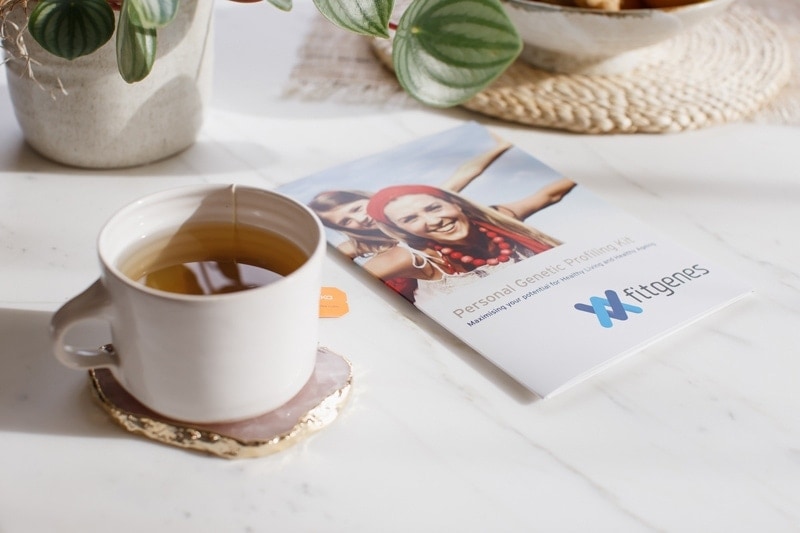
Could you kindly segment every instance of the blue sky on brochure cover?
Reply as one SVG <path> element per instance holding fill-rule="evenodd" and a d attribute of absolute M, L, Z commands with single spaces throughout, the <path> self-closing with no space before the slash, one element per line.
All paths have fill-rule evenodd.
<path fill-rule="evenodd" d="M 372 193 L 386 186 L 400 184 L 425 184 L 438 186 L 450 176 L 459 166 L 497 145 L 487 128 L 475 122 L 470 122 L 365 157 L 341 164 L 281 186 L 276 189 L 307 204 L 318 192 L 330 190 L 354 190 Z M 529 195 L 548 183 L 564 177 L 519 147 L 512 147 L 495 161 L 479 176 L 461 191 L 461 195 L 486 206 L 497 205 Z M 571 215 L 578 213 L 591 217 L 590 212 L 598 209 L 598 215 L 602 214 L 604 203 L 582 187 L 576 187 L 559 203 L 531 215 L 526 222 L 563 240 L 586 231 L 585 224 L 578 224 L 578 219 Z M 336 232 L 328 229 L 329 239 L 335 242 L 343 237 Z"/>
<path fill-rule="evenodd" d="M 349 189 L 374 192 L 383 187 L 396 184 L 421 184 L 438 185 L 448 178 L 460 165 L 495 146 L 496 142 L 490 135 L 489 130 L 476 123 L 472 122 L 439 133 L 424 137 L 396 147 L 322 171 L 280 187 L 279 190 L 306 202 L 319 192 L 330 189 Z M 462 192 L 467 197 L 481 203 L 491 204 L 518 198 L 521 194 L 527 194 L 561 175 L 518 149 L 512 149 L 494 163 Z"/>

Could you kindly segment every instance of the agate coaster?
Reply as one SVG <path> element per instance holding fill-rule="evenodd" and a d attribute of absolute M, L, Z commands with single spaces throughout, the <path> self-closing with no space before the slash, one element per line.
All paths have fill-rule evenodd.
<path fill-rule="evenodd" d="M 347 359 L 323 347 L 319 347 L 314 371 L 308 382 L 294 398 L 279 408 L 254 418 L 231 423 L 196 424 L 171 420 L 148 409 L 127 392 L 108 369 L 96 369 L 89 372 L 90 384 L 95 398 L 112 419 L 128 431 L 168 445 L 207 453 L 226 458 L 241 458 L 265 456 L 285 449 L 311 434 L 327 426 L 336 418 L 346 402 L 352 385 L 352 367 Z"/>

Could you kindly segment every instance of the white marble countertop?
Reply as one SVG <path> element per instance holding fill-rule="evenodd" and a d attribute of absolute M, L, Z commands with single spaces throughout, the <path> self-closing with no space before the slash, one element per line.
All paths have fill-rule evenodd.
<path fill-rule="evenodd" d="M 84 171 L 62 167 L 40 158 L 24 145 L 13 117 L 5 82 L 0 82 L 0 470 L 0 532 L 81 531 L 433 531 L 800 532 L 800 244 L 800 128 L 735 123 L 672 136 L 582 136 L 513 126 L 460 110 L 381 109 L 377 107 L 284 101 L 278 95 L 313 9 L 301 1 L 289 15 L 268 6 L 218 5 L 215 98 L 199 142 L 185 153 L 161 163 L 123 171 Z M 380 290 L 347 261 L 329 254 L 323 282 L 347 291 L 351 309 L 345 317 L 323 320 L 320 343 L 348 357 L 354 365 L 354 392 L 342 416 L 326 429 L 286 451 L 262 458 L 230 461 L 180 450 L 124 433 L 91 401 L 85 374 L 61 367 L 49 353 L 47 329 L 51 313 L 98 276 L 94 242 L 101 224 L 120 206 L 151 191 L 193 182 L 232 182 L 271 187 L 332 165 L 476 119 L 615 204 L 751 281 L 755 294 L 675 334 L 555 398 L 539 401 L 397 297 Z"/>

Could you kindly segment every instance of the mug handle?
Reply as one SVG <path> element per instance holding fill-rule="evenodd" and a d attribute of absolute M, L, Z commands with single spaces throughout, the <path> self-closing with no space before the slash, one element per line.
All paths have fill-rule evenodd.
<path fill-rule="evenodd" d="M 89 288 L 66 303 L 54 314 L 51 321 L 50 334 L 55 356 L 65 366 L 76 369 L 87 369 L 112 366 L 118 366 L 118 357 L 110 343 L 96 349 L 90 349 L 77 347 L 65 344 L 65 337 L 67 333 L 76 323 L 90 318 L 102 316 L 110 305 L 109 294 L 99 278 Z"/>

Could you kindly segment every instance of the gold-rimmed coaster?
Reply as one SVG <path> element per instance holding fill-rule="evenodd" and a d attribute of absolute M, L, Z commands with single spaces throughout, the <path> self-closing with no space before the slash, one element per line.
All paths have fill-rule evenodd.
<path fill-rule="evenodd" d="M 728 11 L 652 48 L 650 56 L 654 59 L 629 72 L 612 75 L 584 75 L 552 73 L 537 69 L 518 60 L 494 83 L 462 106 L 476 112 L 517 123 L 581 133 L 663 133 L 697 129 L 748 117 L 774 98 L 790 78 L 792 61 L 789 45 L 775 25 L 753 9 L 733 5 Z M 373 51 L 382 62 L 391 68 L 391 40 L 372 40 Z"/>
<path fill-rule="evenodd" d="M 352 367 L 348 360 L 325 347 L 319 347 L 314 371 L 308 382 L 294 398 L 279 408 L 254 418 L 231 423 L 193 424 L 172 420 L 155 413 L 140 403 L 123 388 L 108 369 L 98 369 L 89 371 L 90 385 L 95 398 L 112 419 L 128 431 L 168 445 L 204 452 L 226 458 L 243 458 L 264 456 L 283 450 L 309 435 L 325 427 L 335 420 L 346 402 L 352 385 Z"/>

